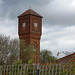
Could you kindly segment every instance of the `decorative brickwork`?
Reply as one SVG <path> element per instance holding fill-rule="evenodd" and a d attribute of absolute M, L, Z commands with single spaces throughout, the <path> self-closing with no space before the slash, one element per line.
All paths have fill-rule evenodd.
<path fill-rule="evenodd" d="M 33 58 L 32 54 L 31 54 L 32 59 L 34 59 L 34 61 L 35 63 L 39 63 L 40 62 L 40 39 L 41 39 L 41 35 L 42 35 L 42 16 L 39 15 L 39 14 L 34 11 L 32 9 L 27 10 L 27 11 L 20 15 L 20 16 L 18 16 L 18 22 L 19 24 L 18 25 L 19 25 L 19 28 L 18 29 L 19 38 L 20 38 L 20 40 L 23 39 L 25 42 L 26 45 L 31 44 L 33 52 L 35 50 L 35 54 Z M 24 51 L 20 49 L 20 57 L 22 60 L 25 60 L 23 59 L 23 56 L 22 56 L 23 54 L 21 54 L 21 51 Z M 35 48 L 34 50 L 33 48 Z M 35 47 L 32 47 L 35 46 Z M 36 50 L 35 50 L 36 49 Z M 23 52 L 22 53 L 23 53 Z"/>

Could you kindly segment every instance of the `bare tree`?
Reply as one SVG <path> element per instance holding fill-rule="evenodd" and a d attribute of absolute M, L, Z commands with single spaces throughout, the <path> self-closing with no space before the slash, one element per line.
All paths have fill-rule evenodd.
<path fill-rule="evenodd" d="M 15 62 L 13 61 L 18 60 L 19 54 L 19 49 L 20 51 L 19 46 L 19 40 L 17 39 L 10 39 L 10 37 L 9 36 L 1 35 L 0 36 L 0 65 L 7 64 L 12 64 L 12 62 Z"/>

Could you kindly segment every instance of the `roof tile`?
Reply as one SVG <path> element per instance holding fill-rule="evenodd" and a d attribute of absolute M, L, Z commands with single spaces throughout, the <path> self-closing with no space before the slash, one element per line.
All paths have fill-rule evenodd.
<path fill-rule="evenodd" d="M 71 54 L 62 58 L 58 59 L 57 62 L 61 64 L 72 62 L 75 62 L 75 53 L 74 53 L 72 54 Z"/>
<path fill-rule="evenodd" d="M 23 13 L 22 14 L 17 17 L 19 17 L 27 15 L 34 15 L 42 18 L 42 16 L 38 14 L 38 13 L 31 9 L 29 9 Z"/>

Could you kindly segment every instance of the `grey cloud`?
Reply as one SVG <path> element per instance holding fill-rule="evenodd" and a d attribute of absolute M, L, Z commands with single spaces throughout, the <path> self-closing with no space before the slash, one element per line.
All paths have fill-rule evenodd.
<path fill-rule="evenodd" d="M 12 37 L 10 38 L 14 38 L 18 36 L 18 31 L 17 22 L 18 21 L 14 22 L 10 20 L 6 20 L 8 19 L 5 20 L 1 22 L 0 23 L 0 33 L 7 35 L 10 35 Z"/>
<path fill-rule="evenodd" d="M 43 6 L 49 3 L 51 0 L 5 0 L 1 5 L 0 11 L 1 9 L 0 13 L 0 17 L 4 19 L 5 18 L 7 17 L 9 19 L 14 19 L 19 15 L 25 11 L 27 11 L 25 10 L 31 6 L 34 8 L 39 6 Z"/>
<path fill-rule="evenodd" d="M 68 26 L 64 28 L 60 28 L 61 29 L 57 31 L 57 30 L 56 26 L 54 29 L 54 27 L 52 28 L 48 28 L 51 29 L 47 31 L 47 30 L 45 27 L 43 31 L 46 33 L 43 33 L 41 41 L 41 49 L 48 49 L 52 51 L 53 52 L 57 51 L 57 52 L 61 51 L 59 52 L 66 51 L 70 51 L 71 52 L 75 50 L 75 45 L 74 47 L 75 43 L 75 32 L 74 34 L 75 30 L 75 26 Z M 59 28 L 59 26 L 57 27 Z"/>
<path fill-rule="evenodd" d="M 55 26 L 47 28 L 45 26 L 43 29 L 43 33 L 41 42 L 46 41 L 51 41 L 49 40 L 54 41 L 58 42 L 60 37 L 61 41 L 62 39 L 65 40 L 63 39 L 67 40 L 71 40 L 70 39 L 74 40 L 75 38 L 75 25 L 73 26 L 68 26 L 64 27 L 60 26 Z"/>
<path fill-rule="evenodd" d="M 59 10 L 56 11 L 56 10 L 53 10 L 51 9 L 47 12 L 46 10 L 45 13 L 42 14 L 44 15 L 43 23 L 46 25 L 50 26 L 50 25 L 64 25 L 67 26 L 67 25 L 75 25 L 75 11 L 70 12 L 66 10 L 66 11 L 64 11 L 62 10 L 62 11 L 61 10 L 59 11 Z M 61 12 L 60 12 L 61 11 Z"/>
<path fill-rule="evenodd" d="M 44 17 L 43 20 L 43 24 L 49 26 L 47 27 L 54 25 L 66 25 L 64 26 L 71 25 L 75 25 L 75 11 L 70 12 L 70 11 L 67 10 L 67 7 L 64 8 L 66 9 L 62 9 L 62 8 L 56 5 L 56 7 L 54 4 L 56 0 L 5 0 L 2 4 L 0 8 L 1 12 L 0 10 L 0 20 L 7 18 L 13 20 L 15 20 L 17 17 L 19 15 L 25 11 L 27 10 L 27 7 L 28 9 L 31 5 L 32 9 L 34 9 L 36 11 Z M 51 1 L 52 4 L 50 4 Z M 57 8 L 59 7 L 59 9 Z"/>
<path fill-rule="evenodd" d="M 48 5 L 51 1 L 55 1 L 53 0 L 33 0 L 29 3 L 31 3 L 35 5 L 41 5 L 39 6 L 44 5 Z"/>

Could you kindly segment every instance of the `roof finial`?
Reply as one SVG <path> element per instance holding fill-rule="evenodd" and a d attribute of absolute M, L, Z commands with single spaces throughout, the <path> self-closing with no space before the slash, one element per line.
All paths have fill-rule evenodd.
<path fill-rule="evenodd" d="M 28 8 L 31 9 L 31 6 Z"/>

